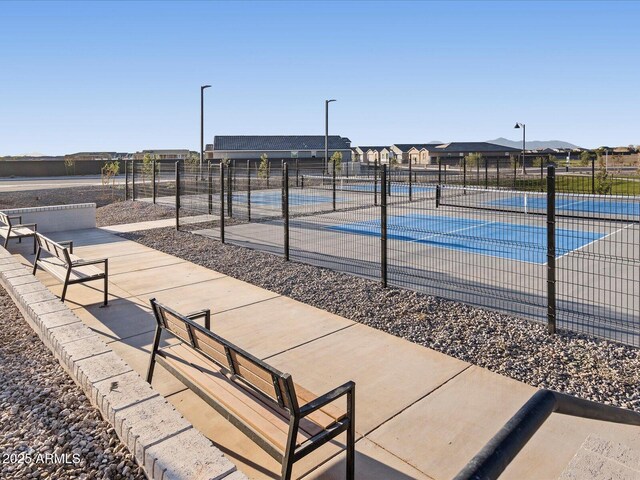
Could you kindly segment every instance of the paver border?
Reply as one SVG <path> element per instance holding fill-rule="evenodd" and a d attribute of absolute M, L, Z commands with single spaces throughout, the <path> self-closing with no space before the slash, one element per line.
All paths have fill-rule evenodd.
<path fill-rule="evenodd" d="M 121 441 L 126 444 L 149 478 L 155 480 L 247 480 L 246 476 L 208 439 L 189 422 L 161 395 L 156 391 L 88 327 L 83 323 L 77 315 L 56 297 L 23 265 L 5 249 L 0 246 L 0 282 L 9 294 L 27 322 L 107 421 L 111 423 Z"/>

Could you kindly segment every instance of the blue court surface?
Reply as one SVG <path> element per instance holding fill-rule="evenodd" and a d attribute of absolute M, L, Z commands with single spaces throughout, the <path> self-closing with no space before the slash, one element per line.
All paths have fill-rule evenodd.
<path fill-rule="evenodd" d="M 251 192 L 251 205 L 270 206 L 276 206 L 280 208 L 282 204 L 282 194 L 278 191 L 258 191 L 254 192 Z M 333 202 L 331 193 L 324 195 L 304 195 L 293 193 L 289 193 L 289 206 L 301 206 L 313 204 Z M 233 202 L 236 203 L 247 204 L 247 193 L 242 194 L 233 194 Z M 341 198 L 336 198 L 336 201 L 341 201 Z"/>
<path fill-rule="evenodd" d="M 556 211 L 590 213 L 595 215 L 600 214 L 618 215 L 623 216 L 640 217 L 640 199 L 636 198 L 622 199 L 582 199 L 577 196 L 556 196 Z M 509 207 L 520 210 L 524 210 L 525 206 L 525 199 L 523 195 L 513 196 L 513 197 L 496 200 L 486 203 L 486 205 L 494 206 Z M 539 210 L 546 211 L 547 203 L 545 196 L 536 196 L 528 195 L 526 199 L 526 208 L 533 210 Z"/>
<path fill-rule="evenodd" d="M 373 193 L 376 189 L 379 194 L 381 191 L 381 186 L 379 182 L 376 187 L 373 182 L 369 183 L 360 183 L 345 185 L 336 185 L 336 190 L 360 191 Z M 409 186 L 406 184 L 401 184 L 391 183 L 390 190 L 390 195 L 409 195 Z M 426 187 L 424 186 L 418 186 L 412 185 L 412 193 L 418 194 L 419 193 L 424 193 L 435 192 L 435 186 Z"/>
<path fill-rule="evenodd" d="M 547 260 L 547 232 L 545 227 L 440 216 L 413 214 L 404 216 L 390 216 L 387 221 L 387 233 L 389 239 L 418 243 L 435 247 L 538 264 L 545 264 Z M 572 251 L 604 237 L 605 233 L 560 229 L 556 229 L 556 257 L 560 257 Z M 380 237 L 380 220 L 371 221 L 361 222 L 326 227 L 331 230 Z"/>

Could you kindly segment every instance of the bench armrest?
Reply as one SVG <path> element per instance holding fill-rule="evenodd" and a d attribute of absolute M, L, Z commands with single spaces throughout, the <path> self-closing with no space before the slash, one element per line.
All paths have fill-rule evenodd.
<path fill-rule="evenodd" d="M 211 317 L 210 309 L 203 309 L 203 310 L 190 313 L 184 316 L 188 318 L 191 320 L 195 320 L 200 318 L 204 318 L 205 320 L 205 328 L 209 330 L 210 330 L 210 315 Z"/>
<path fill-rule="evenodd" d="M 20 224 L 12 225 L 12 228 L 25 227 L 34 229 L 34 231 L 37 231 L 37 223 L 27 223 L 25 224 Z"/>
<path fill-rule="evenodd" d="M 352 380 L 307 403 L 300 408 L 300 416 L 305 417 L 337 399 L 351 392 L 355 389 L 355 384 Z"/>
<path fill-rule="evenodd" d="M 85 261 L 87 260 L 81 260 L 75 261 L 71 263 L 71 267 L 85 266 L 98 264 L 103 262 L 106 266 L 106 264 L 108 260 L 107 258 L 104 258 L 100 259 Z"/>
<path fill-rule="evenodd" d="M 69 248 L 70 253 L 74 254 L 73 253 L 73 241 L 71 240 L 65 240 L 63 241 L 59 241 L 57 242 L 59 245 L 66 246 Z"/>
<path fill-rule="evenodd" d="M 19 223 L 23 222 L 22 221 L 22 216 L 20 215 L 7 215 L 7 218 L 10 220 L 18 219 Z"/>

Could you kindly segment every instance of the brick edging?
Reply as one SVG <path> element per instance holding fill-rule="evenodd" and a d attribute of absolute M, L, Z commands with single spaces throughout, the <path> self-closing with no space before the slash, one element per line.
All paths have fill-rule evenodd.
<path fill-rule="evenodd" d="M 0 247 L 0 281 L 32 328 L 90 400 L 113 426 L 118 436 L 128 447 L 149 478 L 155 480 L 243 480 L 247 479 L 225 455 L 196 429 L 170 404 L 117 355 L 87 326 L 4 248 Z"/>

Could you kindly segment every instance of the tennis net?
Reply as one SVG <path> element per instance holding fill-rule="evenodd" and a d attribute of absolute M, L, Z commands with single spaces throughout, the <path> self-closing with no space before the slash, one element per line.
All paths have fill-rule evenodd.
<path fill-rule="evenodd" d="M 442 185 L 440 189 L 440 205 L 445 206 L 520 213 L 525 214 L 547 214 L 547 192 L 531 192 Z M 600 195 L 565 193 L 555 193 L 555 207 L 556 215 L 574 217 L 581 217 L 605 220 L 615 220 L 635 222 L 640 221 L 640 196 Z"/>

